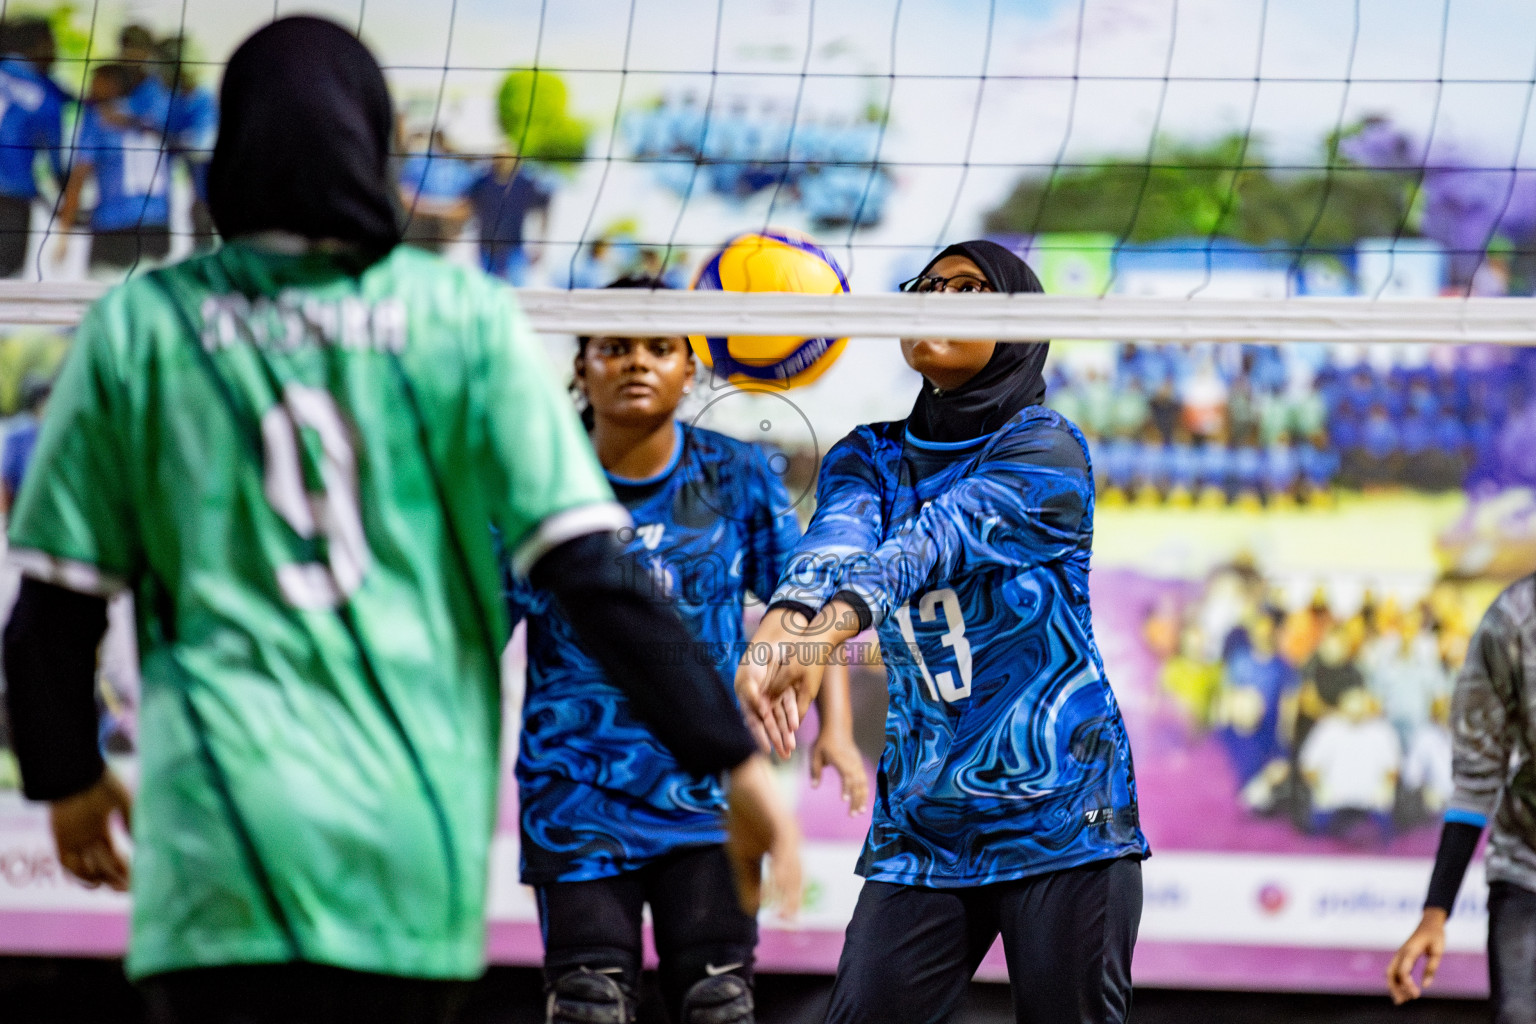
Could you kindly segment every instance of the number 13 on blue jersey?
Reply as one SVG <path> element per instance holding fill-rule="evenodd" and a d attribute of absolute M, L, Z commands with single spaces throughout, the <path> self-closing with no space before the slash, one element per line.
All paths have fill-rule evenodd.
<path fill-rule="evenodd" d="M 932 699 L 951 703 L 970 697 L 972 678 L 972 656 L 970 642 L 966 638 L 962 606 L 955 591 L 950 588 L 940 588 L 923 594 L 897 609 L 895 613 L 903 637 L 916 661 Z M 918 646 L 912 622 L 912 606 L 915 602 L 921 622 L 934 622 L 941 609 L 947 630 L 940 639 L 942 644 L 953 652 L 960 683 L 956 686 L 954 673 L 948 670 L 932 674 Z"/>

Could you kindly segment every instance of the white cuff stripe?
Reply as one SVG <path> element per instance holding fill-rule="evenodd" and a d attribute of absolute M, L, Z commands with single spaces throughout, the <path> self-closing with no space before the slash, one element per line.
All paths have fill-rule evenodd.
<path fill-rule="evenodd" d="M 109 598 L 126 588 L 127 582 L 124 578 L 104 571 L 89 563 L 56 557 L 38 549 L 12 548 L 7 554 L 8 560 L 26 576 L 84 594 Z"/>
<path fill-rule="evenodd" d="M 616 502 L 601 502 L 574 507 L 554 514 L 541 521 L 515 551 L 512 558 L 513 570 L 519 577 L 526 578 L 534 565 L 552 549 L 570 540 L 594 533 L 616 531 L 630 526 L 632 521 L 626 509 Z"/>

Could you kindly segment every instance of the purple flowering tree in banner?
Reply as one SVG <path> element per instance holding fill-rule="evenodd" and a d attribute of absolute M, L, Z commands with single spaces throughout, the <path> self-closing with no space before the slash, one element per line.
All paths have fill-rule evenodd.
<path fill-rule="evenodd" d="M 1449 139 L 1437 138 L 1425 143 L 1383 118 L 1370 118 L 1339 144 L 1340 155 L 1359 166 L 1421 175 L 1406 229 L 1440 242 L 1450 252 L 1452 284 L 1481 293 L 1506 291 L 1502 283 L 1487 279 L 1486 271 L 1514 257 L 1517 266 L 1509 268 L 1517 279 L 1509 282 L 1512 289 L 1527 293 L 1533 283 L 1530 265 L 1536 255 L 1536 169 L 1496 165 L 1490 158 L 1470 152 Z"/>

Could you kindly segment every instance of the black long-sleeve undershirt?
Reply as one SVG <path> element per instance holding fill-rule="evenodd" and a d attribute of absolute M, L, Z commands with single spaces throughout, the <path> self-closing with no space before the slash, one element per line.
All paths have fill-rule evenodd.
<path fill-rule="evenodd" d="M 94 690 L 98 649 L 107 627 L 107 601 L 24 576 L 13 613 L 5 630 L 3 662 L 12 747 L 20 767 L 24 794 L 31 800 L 48 801 L 65 798 L 87 789 L 101 777 L 105 767 L 98 743 L 98 716 Z"/>
<path fill-rule="evenodd" d="M 663 652 L 687 651 L 695 641 L 673 609 L 623 579 L 618 542 L 606 534 L 591 534 L 555 547 L 537 562 L 531 574 L 534 583 L 555 596 L 585 648 L 626 695 L 638 715 L 688 771 L 709 775 L 737 767 L 756 750 L 732 698 L 709 667 L 692 658 L 664 657 Z M 106 600 L 25 577 L 4 636 L 4 668 L 12 744 L 20 767 L 25 795 L 32 800 L 53 801 L 79 793 L 99 779 L 105 767 L 98 743 L 98 723 L 94 689 L 98 649 L 107 627 Z"/>
<path fill-rule="evenodd" d="M 1467 822 L 1446 821 L 1443 827 L 1424 907 L 1444 909 L 1449 915 L 1453 907 L 1466 871 L 1474 853 L 1482 831 L 1481 827 Z"/>

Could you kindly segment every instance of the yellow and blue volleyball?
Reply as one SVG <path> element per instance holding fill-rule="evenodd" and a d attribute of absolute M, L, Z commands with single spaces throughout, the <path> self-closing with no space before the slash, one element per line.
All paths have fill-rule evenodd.
<path fill-rule="evenodd" d="M 833 257 L 806 236 L 779 228 L 734 237 L 704 263 L 693 281 L 692 289 L 740 292 L 792 292 L 808 294 L 840 294 L 849 291 L 846 277 Z M 813 383 L 838 359 L 847 343 L 847 338 L 810 338 L 787 336 L 689 336 L 696 356 L 717 374 L 740 386 L 792 388 Z"/>

